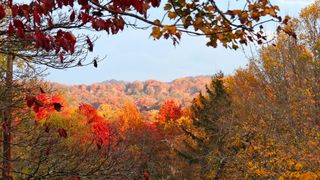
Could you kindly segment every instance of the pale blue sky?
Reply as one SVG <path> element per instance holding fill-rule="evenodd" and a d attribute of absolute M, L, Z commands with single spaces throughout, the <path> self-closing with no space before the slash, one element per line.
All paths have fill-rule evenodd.
<path fill-rule="evenodd" d="M 170 40 L 165 40 L 155 41 L 149 37 L 150 30 L 134 30 L 129 28 L 124 31 L 114 36 L 109 36 L 103 32 L 99 33 L 100 37 L 95 44 L 94 55 L 102 56 L 107 55 L 106 59 L 98 64 L 98 69 L 92 66 L 82 67 L 65 70 L 49 70 L 49 75 L 44 79 L 65 84 L 89 84 L 113 79 L 129 81 L 154 79 L 164 81 L 170 81 L 180 77 L 202 75 L 211 75 L 220 70 L 227 74 L 233 73 L 236 68 L 243 67 L 248 63 L 244 53 L 240 50 L 236 51 L 219 47 L 217 49 L 206 47 L 206 40 L 198 37 L 192 37 L 185 35 L 178 46 L 174 47 Z M 279 5 L 281 9 L 281 14 L 288 14 L 292 16 L 298 16 L 300 9 L 315 1 L 313 0 L 273 0 L 272 2 Z"/>

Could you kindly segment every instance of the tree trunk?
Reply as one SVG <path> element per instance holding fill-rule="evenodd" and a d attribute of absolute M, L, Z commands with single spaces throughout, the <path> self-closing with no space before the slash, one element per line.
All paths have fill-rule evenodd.
<path fill-rule="evenodd" d="M 226 162 L 223 158 L 220 162 L 218 169 L 214 178 L 214 180 L 218 180 L 221 179 L 222 174 L 224 169 L 224 167 L 226 163 Z"/>
<path fill-rule="evenodd" d="M 8 55 L 7 58 L 6 79 L 6 87 L 5 108 L 3 114 L 3 168 L 2 173 L 3 179 L 12 179 L 11 174 L 11 112 L 12 112 L 11 108 L 13 100 L 12 94 L 13 76 L 13 55 Z"/>

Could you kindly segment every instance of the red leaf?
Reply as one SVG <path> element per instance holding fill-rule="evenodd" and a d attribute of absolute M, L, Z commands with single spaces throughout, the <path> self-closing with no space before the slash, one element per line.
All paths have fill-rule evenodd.
<path fill-rule="evenodd" d="M 91 41 L 89 37 L 87 37 L 87 43 L 89 46 L 89 51 L 92 52 L 93 50 L 93 43 Z"/>
<path fill-rule="evenodd" d="M 94 16 L 100 17 L 104 15 L 103 14 L 101 11 L 93 11 L 92 14 Z"/>
<path fill-rule="evenodd" d="M 59 103 L 53 103 L 54 109 L 59 112 L 60 112 L 63 106 Z"/>
<path fill-rule="evenodd" d="M 94 67 L 97 68 L 98 66 L 97 61 L 98 60 L 94 59 L 93 62 Z"/>
<path fill-rule="evenodd" d="M 58 7 L 61 9 L 63 4 L 62 5 L 62 0 L 57 0 Z"/>
<path fill-rule="evenodd" d="M 92 19 L 92 26 L 95 30 L 100 31 L 101 30 L 105 30 L 106 26 L 105 28 L 105 21 L 103 19 L 99 18 L 97 19 Z"/>
<path fill-rule="evenodd" d="M 15 19 L 13 22 L 14 26 L 19 29 L 24 30 L 24 26 L 21 20 Z"/>
<path fill-rule="evenodd" d="M 97 148 L 100 149 L 102 148 L 100 147 L 102 147 L 100 143 L 96 143 Z"/>
<path fill-rule="evenodd" d="M 64 60 L 63 53 L 60 53 L 59 56 L 61 64 L 62 62 L 63 64 Z"/>
<path fill-rule="evenodd" d="M 39 111 L 39 106 L 35 104 L 33 109 L 34 111 L 34 112 L 38 113 Z"/>
<path fill-rule="evenodd" d="M 120 17 L 119 19 L 116 19 L 115 23 L 117 27 L 121 30 L 125 29 L 124 28 L 125 23 L 123 19 L 123 18 Z"/>
<path fill-rule="evenodd" d="M 39 3 L 35 2 L 33 3 L 34 9 L 34 13 L 41 14 L 45 13 L 43 12 L 43 8 Z"/>
<path fill-rule="evenodd" d="M 77 18 L 81 19 L 83 24 L 86 24 L 91 18 L 92 17 L 87 14 L 83 12 L 79 15 L 79 17 Z"/>
<path fill-rule="evenodd" d="M 45 132 L 49 133 L 50 129 L 47 125 L 45 128 Z"/>
<path fill-rule="evenodd" d="M 83 6 L 87 6 L 88 4 L 88 0 L 78 0 L 78 3 Z"/>
<path fill-rule="evenodd" d="M 160 0 L 151 0 L 151 5 L 154 7 L 159 7 L 160 3 Z"/>
<path fill-rule="evenodd" d="M 41 23 L 40 15 L 38 13 L 34 12 L 33 14 L 34 22 L 38 25 L 42 24 Z"/>
<path fill-rule="evenodd" d="M 20 7 L 21 15 L 25 17 L 25 18 L 29 20 L 30 16 L 29 17 L 30 9 L 28 5 L 22 5 L 24 6 Z"/>
<path fill-rule="evenodd" d="M 21 29 L 17 29 L 16 31 L 16 35 L 21 38 L 24 39 L 25 37 L 24 31 Z"/>
<path fill-rule="evenodd" d="M 12 0 L 8 0 L 8 6 L 11 7 L 12 7 Z"/>
<path fill-rule="evenodd" d="M 53 26 L 53 23 L 51 18 L 48 18 L 47 21 L 48 26 L 51 27 Z"/>
<path fill-rule="evenodd" d="M 61 128 L 60 129 L 59 127 L 58 132 L 61 137 L 67 138 L 67 133 L 65 129 Z"/>
<path fill-rule="evenodd" d="M 70 21 L 73 22 L 74 22 L 75 18 L 75 11 L 73 11 L 70 16 Z"/>
<path fill-rule="evenodd" d="M 149 180 L 149 173 L 146 171 L 144 171 L 143 176 L 144 176 L 144 180 Z"/>
<path fill-rule="evenodd" d="M 12 14 L 13 17 L 17 16 L 18 12 L 19 9 L 17 5 L 13 5 L 15 6 L 12 6 L 11 10 Z"/>
<path fill-rule="evenodd" d="M 165 33 L 164 36 L 165 39 L 168 39 L 169 37 L 169 33 Z"/>
<path fill-rule="evenodd" d="M 35 47 L 36 45 L 36 48 L 42 47 L 43 45 L 43 40 L 42 42 L 43 36 L 41 33 L 36 33 L 35 32 L 34 37 L 36 43 Z"/>
<path fill-rule="evenodd" d="M 0 6 L 0 20 L 4 18 L 5 16 L 5 9 L 1 4 Z"/>
<path fill-rule="evenodd" d="M 35 97 L 31 95 L 27 95 L 26 97 L 27 105 L 28 107 L 32 107 L 32 106 L 34 103 L 36 99 Z"/>
<path fill-rule="evenodd" d="M 8 29 L 8 33 L 9 37 L 13 36 L 14 32 L 14 28 L 12 23 L 10 23 Z"/>
<path fill-rule="evenodd" d="M 68 32 L 66 32 L 66 36 L 68 39 L 72 44 L 73 46 L 76 42 L 76 37 L 72 34 L 74 33 Z"/>
<path fill-rule="evenodd" d="M 132 4 L 133 6 L 139 13 L 144 14 L 143 3 L 142 3 L 138 0 L 132 0 Z"/>

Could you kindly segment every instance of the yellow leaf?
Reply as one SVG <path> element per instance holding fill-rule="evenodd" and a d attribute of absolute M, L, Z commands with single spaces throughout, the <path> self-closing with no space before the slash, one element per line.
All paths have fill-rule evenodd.
<path fill-rule="evenodd" d="M 253 11 L 251 15 L 252 18 L 256 20 L 260 17 L 259 11 Z"/>
<path fill-rule="evenodd" d="M 303 168 L 303 165 L 299 163 L 298 162 L 295 166 L 295 169 L 299 171 L 300 170 Z"/>
<path fill-rule="evenodd" d="M 216 9 L 212 6 L 208 6 L 207 9 L 208 7 L 208 11 L 214 11 Z"/>
<path fill-rule="evenodd" d="M 156 39 L 158 39 L 162 36 L 162 32 L 161 32 L 159 27 L 153 27 L 152 29 L 152 33 L 150 35 Z"/>
<path fill-rule="evenodd" d="M 177 16 L 178 15 L 174 12 L 169 12 L 168 15 L 169 18 L 172 19 L 176 18 Z"/>
<path fill-rule="evenodd" d="M 176 34 L 176 26 L 164 26 L 165 31 L 166 30 L 171 34 Z"/>
<path fill-rule="evenodd" d="M 235 15 L 240 15 L 244 12 L 240 10 L 233 10 L 228 12 L 230 13 L 228 14 Z"/>
<path fill-rule="evenodd" d="M 201 17 L 199 17 L 195 20 L 197 21 L 194 21 L 193 25 L 195 29 L 195 30 L 202 29 L 200 27 L 203 23 L 203 22 Z"/>
<path fill-rule="evenodd" d="M 217 36 L 217 37 L 219 40 L 223 40 L 224 39 L 224 35 L 222 33 L 218 33 Z"/>
<path fill-rule="evenodd" d="M 274 17 L 276 16 L 276 12 L 272 9 L 269 9 L 269 13 L 267 13 Z"/>
<path fill-rule="evenodd" d="M 172 5 L 168 3 L 164 6 L 164 10 L 169 11 L 172 7 Z"/>
<path fill-rule="evenodd" d="M 153 22 L 153 23 L 157 25 L 161 25 L 160 19 L 159 21 L 158 19 Z"/>

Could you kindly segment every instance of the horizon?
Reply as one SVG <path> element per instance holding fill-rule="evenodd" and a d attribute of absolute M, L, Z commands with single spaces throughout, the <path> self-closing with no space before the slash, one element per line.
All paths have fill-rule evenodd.
<path fill-rule="evenodd" d="M 169 81 L 163 81 L 155 79 L 137 80 L 129 81 L 113 79 L 110 79 L 99 82 L 95 82 L 88 84 L 84 83 L 76 84 L 65 84 L 53 81 L 43 80 L 46 82 L 50 83 L 54 83 L 66 86 L 71 86 L 84 85 L 89 86 L 95 84 L 112 83 L 112 81 L 114 82 L 125 83 L 125 84 L 129 83 L 140 82 L 155 81 L 162 83 L 171 83 L 175 81 L 180 79 L 191 78 L 211 78 L 214 74 L 212 75 L 203 75 L 187 76 L 179 77 Z M 225 73 L 224 75 L 226 75 Z"/>

